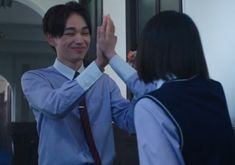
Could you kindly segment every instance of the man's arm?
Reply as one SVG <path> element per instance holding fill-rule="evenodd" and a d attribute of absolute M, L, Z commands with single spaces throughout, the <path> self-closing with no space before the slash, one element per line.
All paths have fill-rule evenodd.
<path fill-rule="evenodd" d="M 22 86 L 23 91 L 28 101 L 30 106 L 34 109 L 41 112 L 50 117 L 59 118 L 64 117 L 68 113 L 75 108 L 76 103 L 78 103 L 84 94 L 96 81 L 102 74 L 102 73 L 96 64 L 93 62 L 74 80 L 69 80 L 64 83 L 58 88 L 54 88 L 50 81 L 48 80 L 47 75 L 42 72 L 38 71 L 31 71 L 27 72 L 23 75 L 21 80 Z"/>
<path fill-rule="evenodd" d="M 126 84 L 136 98 L 138 98 L 144 95 L 144 94 L 156 89 L 159 87 L 158 83 L 154 83 L 146 84 L 142 81 L 140 80 L 138 75 L 137 74 L 135 69 L 133 68 L 120 57 L 115 53 L 115 47 L 117 38 L 114 33 L 115 32 L 115 28 L 113 23 L 110 17 L 109 16 L 105 16 L 103 20 L 103 24 L 98 28 L 97 35 L 97 45 L 99 45 L 99 48 L 102 52 L 102 54 L 98 54 L 104 56 L 109 60 L 109 64 L 110 64 L 112 68 L 118 75 Z"/>

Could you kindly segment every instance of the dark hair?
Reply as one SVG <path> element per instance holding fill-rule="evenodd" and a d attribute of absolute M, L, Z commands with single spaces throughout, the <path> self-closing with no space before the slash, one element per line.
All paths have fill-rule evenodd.
<path fill-rule="evenodd" d="M 208 79 L 209 77 L 207 66 L 204 55 L 199 33 L 196 26 L 190 17 L 185 14 L 172 11 L 163 11 L 151 18 L 147 23 L 141 35 L 138 49 L 137 54 L 137 70 L 140 77 L 146 83 L 154 81 L 159 79 L 168 80 L 168 76 L 172 74 L 181 79 L 189 78 L 196 75 L 202 78 Z"/>
<path fill-rule="evenodd" d="M 82 6 L 78 3 L 74 1 L 71 1 L 65 4 L 61 4 L 51 7 L 46 13 L 43 19 L 43 28 L 44 34 L 49 34 L 53 36 L 54 37 L 60 37 L 63 35 L 65 27 L 67 20 L 70 15 L 75 13 L 81 16 L 85 21 L 88 27 L 90 33 L 91 35 L 91 26 L 90 17 L 88 11 Z"/>

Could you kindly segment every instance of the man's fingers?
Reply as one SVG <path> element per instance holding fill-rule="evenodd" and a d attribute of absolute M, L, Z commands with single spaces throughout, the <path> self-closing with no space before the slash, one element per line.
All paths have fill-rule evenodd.
<path fill-rule="evenodd" d="M 111 34 L 109 33 L 114 34 L 115 32 L 115 27 L 112 20 L 108 15 L 107 17 L 107 25 L 106 30 L 105 30 L 107 35 Z"/>
<path fill-rule="evenodd" d="M 105 33 L 104 26 L 100 26 L 98 30 L 99 30 L 99 39 L 103 39 L 105 37 Z"/>

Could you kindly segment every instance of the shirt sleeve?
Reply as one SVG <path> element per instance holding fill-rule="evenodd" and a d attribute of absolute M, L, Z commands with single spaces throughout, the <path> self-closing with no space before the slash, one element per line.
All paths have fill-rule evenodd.
<path fill-rule="evenodd" d="M 116 55 L 109 61 L 109 63 L 112 68 L 118 75 L 126 84 L 127 86 L 134 95 L 136 99 L 142 96 L 147 93 L 152 91 L 158 88 L 162 84 L 158 84 L 161 82 L 155 82 L 146 84 L 141 80 L 140 80 L 136 70 L 123 60 L 120 56 Z"/>
<path fill-rule="evenodd" d="M 134 120 L 136 129 L 138 145 L 139 157 L 141 165 L 151 165 L 155 164 L 174 165 L 183 165 L 184 163 L 181 152 L 179 142 L 179 137 L 177 133 L 176 127 L 174 125 L 160 107 L 151 100 L 146 98 L 142 98 L 135 106 L 135 111 Z"/>
<path fill-rule="evenodd" d="M 95 81 L 99 79 L 102 75 L 103 74 L 95 63 L 96 62 L 92 62 L 76 79 L 76 80 L 81 87 L 84 91 L 88 90 L 95 82 Z"/>
<path fill-rule="evenodd" d="M 121 79 L 125 82 L 134 74 L 136 73 L 136 70 L 133 68 L 128 64 L 118 55 L 113 55 L 115 56 L 111 58 L 109 62 L 110 65 L 115 71 Z"/>

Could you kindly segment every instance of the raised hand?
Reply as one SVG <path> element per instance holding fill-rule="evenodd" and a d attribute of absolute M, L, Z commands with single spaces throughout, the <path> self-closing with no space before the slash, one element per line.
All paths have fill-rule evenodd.
<path fill-rule="evenodd" d="M 116 43 L 117 41 L 117 37 L 115 35 L 115 27 L 112 20 L 111 20 L 110 16 L 104 16 L 102 25 L 97 28 L 97 43 L 98 47 L 103 54 L 107 59 L 111 59 L 116 53 L 115 50 Z"/>
<path fill-rule="evenodd" d="M 98 66 L 102 71 L 107 64 L 108 64 L 108 60 L 106 56 L 105 57 L 99 46 L 98 42 L 97 41 L 96 48 L 96 60 L 95 61 Z"/>

